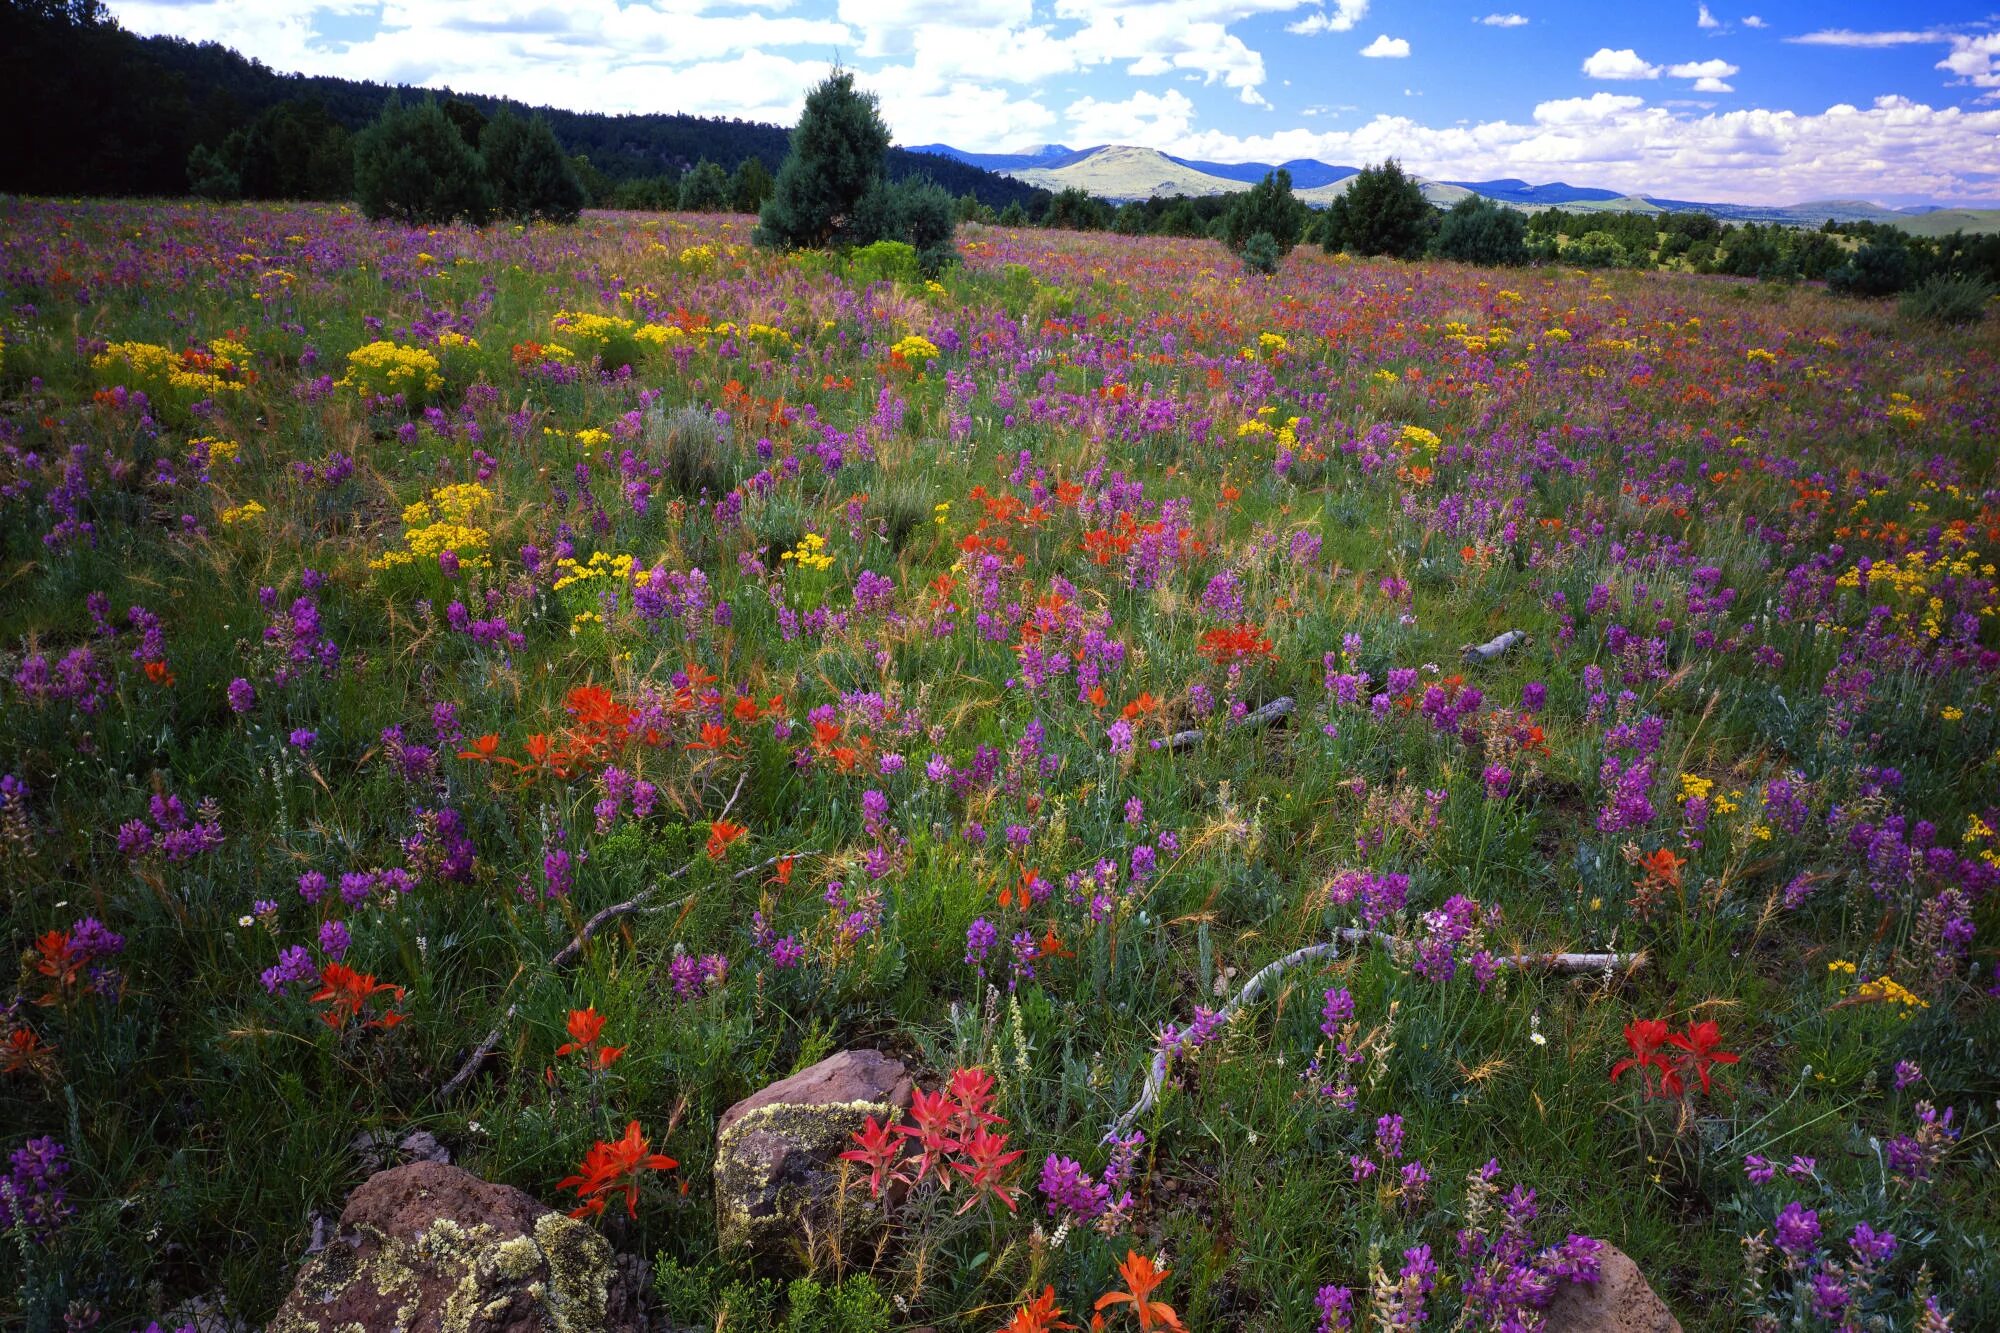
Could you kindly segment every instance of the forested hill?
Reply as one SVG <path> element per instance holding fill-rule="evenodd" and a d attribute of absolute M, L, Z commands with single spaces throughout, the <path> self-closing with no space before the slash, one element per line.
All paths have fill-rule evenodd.
<path fill-rule="evenodd" d="M 140 37 L 122 30 L 97 0 L 0 0 L 0 101 L 12 130 L 0 139 L 0 191 L 47 195 L 174 195 L 188 192 L 187 158 L 197 144 L 216 145 L 284 102 L 351 131 L 373 121 L 391 92 L 418 99 L 427 91 L 353 80 L 279 73 L 224 46 L 169 37 Z M 461 100 L 488 116 L 504 106 L 545 116 L 564 148 L 613 182 L 683 172 L 705 158 L 731 170 L 753 156 L 774 172 L 787 151 L 787 128 L 753 122 L 678 114 L 608 115 L 532 107 L 507 99 L 438 90 L 437 97 Z M 955 195 L 970 193 L 995 210 L 1015 201 L 1033 209 L 1046 192 L 943 156 L 896 149 L 889 156 L 892 177 L 925 176 Z"/>

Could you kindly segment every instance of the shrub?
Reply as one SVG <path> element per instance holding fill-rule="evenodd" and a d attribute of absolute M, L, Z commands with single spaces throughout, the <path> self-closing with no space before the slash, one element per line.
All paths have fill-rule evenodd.
<path fill-rule="evenodd" d="M 1592 231 L 1584 234 L 1561 252 L 1562 259 L 1583 268 L 1612 268 L 1628 266 L 1630 260 L 1627 251 L 1613 236 L 1603 231 Z"/>
<path fill-rule="evenodd" d="M 1892 241 L 1872 240 L 1862 245 L 1848 262 L 1828 274 L 1829 289 L 1837 294 L 1865 297 L 1877 297 L 1891 295 L 1906 289 L 1913 279 L 1911 256 L 1907 246 L 1900 239 Z"/>
<path fill-rule="evenodd" d="M 1027 216 L 1025 211 L 1018 201 L 1010 201 L 1006 207 L 999 213 L 997 220 L 998 225 L 1017 228 L 1027 225 Z"/>
<path fill-rule="evenodd" d="M 921 277 L 915 247 L 903 241 L 883 240 L 855 249 L 848 257 L 848 271 L 857 287 L 880 281 L 895 283 L 914 283 Z"/>
<path fill-rule="evenodd" d="M 1241 247 L 1241 257 L 1246 271 L 1268 276 L 1276 273 L 1281 257 L 1280 246 L 1268 231 L 1259 231 L 1250 236 Z"/>
<path fill-rule="evenodd" d="M 1416 258 L 1424 252 L 1438 214 L 1424 198 L 1420 184 L 1391 159 L 1378 166 L 1364 168 L 1351 179 L 1345 192 L 1335 199 L 1322 226 L 1322 246 L 1330 253 L 1342 250 L 1359 255 L 1387 255 L 1399 258 Z"/>
<path fill-rule="evenodd" d="M 1287 170 L 1280 168 L 1265 175 L 1261 181 L 1233 199 L 1223 215 L 1223 240 L 1233 250 L 1243 254 L 1251 238 L 1260 234 L 1267 237 L 1278 255 L 1288 254 L 1297 243 L 1306 225 L 1306 208 L 1292 195 L 1292 178 Z"/>
<path fill-rule="evenodd" d="M 646 430 L 648 450 L 664 464 L 666 485 L 681 497 L 694 498 L 705 495 L 713 499 L 731 490 L 737 482 L 735 460 L 726 437 L 708 412 L 690 405 L 670 412 L 656 408 L 648 415 Z"/>
<path fill-rule="evenodd" d="M 1443 215 L 1431 252 L 1439 258 L 1480 265 L 1518 265 L 1527 262 L 1526 220 L 1518 210 L 1510 209 L 1478 195 L 1472 195 L 1460 201 Z"/>
<path fill-rule="evenodd" d="M 760 214 L 757 239 L 760 244 L 785 249 L 824 247 L 842 238 L 861 199 L 880 178 L 890 138 L 875 96 L 855 89 L 853 73 L 840 70 L 809 92 L 799 122 L 791 134 L 790 149 Z"/>
<path fill-rule="evenodd" d="M 1982 278 L 1969 275 L 1936 274 L 1920 283 L 1902 297 L 1898 307 L 1904 317 L 1921 322 L 1953 326 L 1974 324 L 1982 320 L 1995 291 L 1995 287 Z"/>
<path fill-rule="evenodd" d="M 493 188 L 497 211 L 501 216 L 524 221 L 539 219 L 561 223 L 575 222 L 582 208 L 584 191 L 573 166 L 564 153 L 547 123 L 539 116 L 525 120 L 504 109 L 487 124 L 481 135 L 481 154 L 487 178 Z"/>
<path fill-rule="evenodd" d="M 240 197 L 242 191 L 240 180 L 221 155 L 204 145 L 198 145 L 190 152 L 187 168 L 190 193 L 198 197 L 211 200 L 224 201 Z"/>
<path fill-rule="evenodd" d="M 462 218 L 477 224 L 486 223 L 493 210 L 493 192 L 477 153 L 468 145 L 457 127 L 433 98 L 407 108 L 393 95 L 379 118 L 357 137 L 355 148 L 355 180 L 358 202 L 370 220 L 391 219 L 411 225 L 443 224 Z"/>
<path fill-rule="evenodd" d="M 707 212 L 722 211 L 730 205 L 732 193 L 730 179 L 721 166 L 711 161 L 703 160 L 681 181 L 678 203 L 682 211 Z"/>
<path fill-rule="evenodd" d="M 757 213 L 771 193 L 775 180 L 761 158 L 752 155 L 742 161 L 730 178 L 731 205 L 736 212 L 753 214 Z"/>

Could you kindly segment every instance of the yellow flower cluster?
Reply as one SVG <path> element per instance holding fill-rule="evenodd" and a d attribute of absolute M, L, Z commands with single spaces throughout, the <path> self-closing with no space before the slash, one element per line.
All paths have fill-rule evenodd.
<path fill-rule="evenodd" d="M 492 493 L 478 483 L 457 483 L 434 490 L 427 501 L 417 501 L 405 507 L 401 516 L 405 527 L 404 548 L 386 551 L 368 563 L 370 568 L 378 571 L 416 564 L 420 559 L 433 561 L 446 550 L 456 553 L 464 568 L 481 569 L 489 567 L 484 552 L 490 541 L 490 530 L 477 524 L 492 503 Z"/>
<path fill-rule="evenodd" d="M 1996 567 L 1992 561 L 1980 563 L 1980 551 L 1965 549 L 1955 554 L 1944 550 L 1928 560 L 1920 549 L 1906 552 L 1899 563 L 1882 562 L 1872 566 L 1867 577 L 1871 595 L 1884 586 L 1898 593 L 1926 600 L 1926 613 L 1921 626 L 1928 637 L 1937 638 L 1942 634 L 1944 607 L 1943 599 L 1931 593 L 1931 581 L 1935 578 L 1967 579 L 1975 574 L 1988 579 L 1995 577 Z M 1853 590 L 1861 588 L 1862 576 L 1857 564 L 1836 579 L 1836 587 Z M 1988 605 L 1978 609 L 1981 616 L 1993 616 L 1997 607 Z M 1954 534 L 1948 532 L 1945 539 L 1948 545 Z"/>
<path fill-rule="evenodd" d="M 1289 343 L 1283 336 L 1270 332 L 1264 332 L 1259 335 L 1258 344 L 1260 349 L 1266 354 L 1272 356 L 1280 355 L 1289 351 Z"/>
<path fill-rule="evenodd" d="M 224 526 L 234 526 L 253 523 L 266 512 L 264 507 L 254 499 L 239 505 L 224 509 L 218 516 Z"/>
<path fill-rule="evenodd" d="M 1763 348 L 1752 348 L 1746 350 L 1746 361 L 1750 363 L 1760 363 L 1775 365 L 1778 359 L 1776 353 Z"/>
<path fill-rule="evenodd" d="M 1545 330 L 1542 336 L 1545 341 L 1560 343 L 1567 343 L 1573 340 L 1573 335 L 1564 327 L 1552 327 Z"/>
<path fill-rule="evenodd" d="M 806 532 L 795 549 L 781 553 L 781 560 L 795 562 L 798 567 L 824 571 L 832 567 L 835 558 L 828 552 L 825 538 L 818 533 Z"/>
<path fill-rule="evenodd" d="M 1297 444 L 1296 430 L 1301 420 L 1298 416 L 1289 417 L 1281 426 L 1273 426 L 1267 418 L 1275 416 L 1275 408 L 1268 405 L 1258 408 L 1257 416 L 1240 424 L 1237 432 L 1238 438 L 1257 436 L 1272 436 L 1281 447 L 1288 449 L 1295 448 Z"/>
<path fill-rule="evenodd" d="M 634 556 L 597 551 L 583 563 L 571 558 L 558 559 L 556 567 L 563 572 L 552 585 L 557 591 L 579 583 L 600 579 L 632 582 L 634 586 L 643 587 L 649 580 L 651 570 L 636 567 Z"/>
<path fill-rule="evenodd" d="M 1407 425 L 1402 428 L 1400 435 L 1400 442 L 1406 449 L 1420 449 L 1427 453 L 1435 454 L 1441 447 L 1441 439 L 1434 432 L 1419 426 Z"/>
<path fill-rule="evenodd" d="M 1897 392 L 1890 394 L 1890 405 L 1885 414 L 1892 421 L 1900 425 L 1911 426 L 1922 424 L 1926 419 L 1925 413 L 1915 405 L 1907 394 Z"/>
<path fill-rule="evenodd" d="M 633 338 L 639 329 L 633 320 L 618 316 L 609 316 L 597 313 L 560 310 L 552 319 L 552 328 L 572 337 L 577 342 L 591 345 L 593 352 L 599 352 L 619 338 Z"/>
<path fill-rule="evenodd" d="M 240 392 L 244 386 L 240 381 L 225 377 L 239 370 L 249 350 L 233 343 L 218 339 L 209 355 L 190 364 L 190 360 L 159 344 L 131 341 L 112 343 L 92 360 L 93 369 L 115 371 L 122 367 L 132 379 L 142 384 L 206 395 L 222 392 Z"/>
<path fill-rule="evenodd" d="M 940 502 L 933 507 L 934 523 L 940 528 L 948 526 L 951 506 L 949 502 Z"/>
<path fill-rule="evenodd" d="M 928 339 L 920 335 L 912 334 L 901 338 L 891 349 L 890 356 L 909 364 L 914 364 L 936 358 L 939 354 L 939 348 Z"/>
<path fill-rule="evenodd" d="M 239 445 L 233 441 L 216 437 L 204 436 L 190 439 L 189 446 L 191 455 L 196 456 L 211 464 L 235 459 L 239 452 Z"/>
<path fill-rule="evenodd" d="M 441 350 L 464 349 L 477 352 L 481 347 L 475 339 L 456 331 L 446 331 L 438 336 L 437 345 Z"/>
<path fill-rule="evenodd" d="M 348 353 L 349 370 L 338 384 L 383 396 L 400 392 L 413 398 L 438 391 L 444 384 L 437 356 L 425 348 L 400 346 L 389 340 L 376 340 Z"/>

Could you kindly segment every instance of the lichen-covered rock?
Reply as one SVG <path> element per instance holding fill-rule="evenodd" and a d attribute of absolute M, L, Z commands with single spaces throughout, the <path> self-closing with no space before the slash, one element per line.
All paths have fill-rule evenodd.
<path fill-rule="evenodd" d="M 309 1259 L 266 1333 L 596 1333 L 641 1333 L 644 1325 L 629 1285 L 615 1280 L 612 1250 L 598 1233 L 511 1187 L 487 1183 L 454 1166 L 418 1161 L 371 1176 L 349 1199 L 336 1234 L 323 1250 Z"/>
<path fill-rule="evenodd" d="M 744 1249 L 766 1268 L 811 1268 L 816 1254 L 838 1246 L 851 1256 L 866 1249 L 881 1230 L 883 1218 L 864 1190 L 841 1192 L 839 1153 L 852 1146 L 851 1136 L 872 1114 L 880 1123 L 911 1105 L 912 1083 L 902 1063 L 880 1052 L 866 1049 L 840 1052 L 749 1097 L 727 1110 L 719 1121 L 715 1171 L 719 1242 L 724 1253 Z"/>
<path fill-rule="evenodd" d="M 1637 1265 L 1617 1248 L 1606 1242 L 1600 1252 L 1600 1278 L 1595 1284 L 1560 1284 L 1546 1307 L 1545 1333 L 1681 1333 L 1681 1326 L 1647 1282 Z"/>

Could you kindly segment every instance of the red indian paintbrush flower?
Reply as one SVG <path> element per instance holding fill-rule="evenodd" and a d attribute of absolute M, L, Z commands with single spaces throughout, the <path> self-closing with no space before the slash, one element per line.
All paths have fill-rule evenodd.
<path fill-rule="evenodd" d="M 1684 1034 L 1676 1034 L 1668 1038 L 1670 1044 L 1688 1053 L 1687 1063 L 1692 1066 L 1704 1093 L 1710 1092 L 1710 1069 L 1715 1064 L 1737 1063 L 1740 1058 L 1738 1054 L 1715 1050 L 1721 1041 L 1719 1025 L 1713 1021 L 1690 1023 Z"/>
<path fill-rule="evenodd" d="M 914 1180 L 919 1183 L 935 1169 L 948 1188 L 951 1178 L 944 1174 L 942 1164 L 945 1154 L 958 1150 L 960 1142 L 949 1133 L 959 1109 L 945 1089 L 927 1093 L 918 1088 L 913 1092 L 909 1123 L 895 1126 L 895 1132 L 905 1137 L 916 1139 L 921 1152 Z"/>
<path fill-rule="evenodd" d="M 574 1189 L 583 1202 L 569 1214 L 573 1219 L 604 1212 L 608 1196 L 622 1189 L 625 1194 L 629 1217 L 636 1217 L 636 1204 L 644 1171 L 670 1170 L 679 1165 L 675 1158 L 651 1152 L 649 1140 L 642 1135 L 639 1120 L 629 1122 L 623 1138 L 613 1142 L 599 1141 L 590 1149 L 577 1173 L 558 1182 L 558 1189 Z"/>
<path fill-rule="evenodd" d="M 705 850 L 709 858 L 719 860 L 724 856 L 729 846 L 747 831 L 746 826 L 733 823 L 725 818 L 712 822 Z"/>
<path fill-rule="evenodd" d="M 1057 1330 L 1073 1330 L 1078 1326 L 1061 1320 L 1064 1311 L 1056 1305 L 1053 1287 L 1045 1285 L 1045 1291 L 1038 1297 L 1017 1309 L 1011 1319 L 995 1333 L 1053 1333 Z"/>
<path fill-rule="evenodd" d="M 313 1003 L 326 1003 L 328 1007 L 321 1017 L 329 1027 L 339 1030 L 352 1018 L 360 1016 L 373 996 L 388 991 L 396 1004 L 404 1000 L 405 988 L 385 982 L 378 982 L 372 974 L 361 973 L 336 961 L 324 966 L 321 976 L 324 989 L 311 997 Z M 365 1021 L 364 1027 L 388 1029 L 403 1021 L 404 1015 L 391 1008 L 385 1008 L 380 1014 Z"/>
<path fill-rule="evenodd" d="M 1024 1155 L 1022 1150 L 1006 1151 L 1008 1135 L 993 1133 L 982 1123 L 960 1145 L 967 1160 L 953 1163 L 953 1169 L 966 1176 L 973 1192 L 957 1211 L 962 1214 L 975 1205 L 982 1195 L 998 1200 L 1011 1212 L 1018 1211 L 1014 1196 L 1019 1192 L 1017 1187 L 1007 1184 L 1004 1178 L 1007 1168 Z"/>
<path fill-rule="evenodd" d="M 905 1179 L 894 1169 L 902 1150 L 902 1140 L 890 1127 L 878 1123 L 874 1115 L 868 1115 L 863 1130 L 853 1132 L 852 1137 L 859 1147 L 839 1153 L 840 1159 L 858 1162 L 869 1167 L 871 1198 L 879 1197 L 885 1183 Z"/>
<path fill-rule="evenodd" d="M 567 1030 L 573 1040 L 559 1046 L 555 1052 L 559 1058 L 575 1053 L 589 1054 L 598 1070 L 608 1068 L 620 1058 L 628 1048 L 599 1045 L 599 1039 L 607 1018 L 595 1012 L 594 1005 L 582 1010 L 570 1010 L 567 1023 Z"/>
<path fill-rule="evenodd" d="M 1098 1313 L 1115 1304 L 1130 1303 L 1142 1330 L 1163 1329 L 1183 1330 L 1184 1326 L 1170 1304 L 1150 1300 L 1151 1293 L 1160 1286 L 1169 1275 L 1170 1270 L 1155 1265 L 1151 1259 L 1129 1248 L 1128 1255 L 1119 1265 L 1119 1271 L 1126 1281 L 1128 1290 L 1107 1293 L 1099 1298 L 1094 1307 Z M 1099 1326 L 1099 1321 L 1093 1320 L 1093 1327 Z"/>

